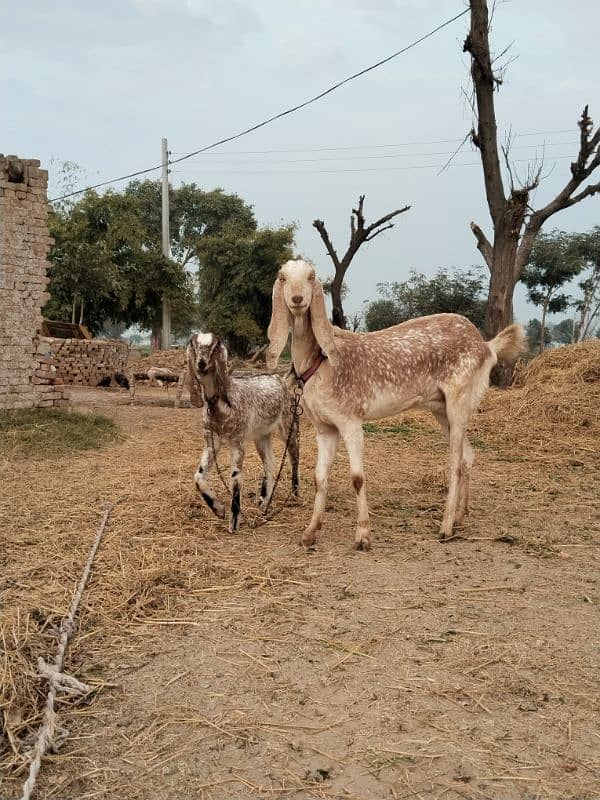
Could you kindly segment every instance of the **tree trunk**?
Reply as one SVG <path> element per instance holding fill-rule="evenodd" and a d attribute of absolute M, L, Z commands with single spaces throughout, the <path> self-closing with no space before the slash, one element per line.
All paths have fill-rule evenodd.
<path fill-rule="evenodd" d="M 72 308 L 71 323 L 75 325 L 76 314 L 76 310 L 77 294 L 75 293 L 73 297 Z"/>
<path fill-rule="evenodd" d="M 81 301 L 80 307 L 79 324 L 82 325 L 83 323 L 84 303 L 83 297 Z"/>
<path fill-rule="evenodd" d="M 151 351 L 153 352 L 157 351 L 161 349 L 161 326 L 153 326 L 151 334 Z"/>
<path fill-rule="evenodd" d="M 489 290 L 484 327 L 485 336 L 489 339 L 494 338 L 502 329 L 511 324 L 512 320 L 512 301 L 514 289 L 516 284 L 515 273 L 515 263 L 516 249 L 518 243 L 516 237 L 498 235 L 494 244 L 492 267 L 490 277 Z"/>
<path fill-rule="evenodd" d="M 343 308 L 341 295 L 344 275 L 339 275 L 339 279 L 337 274 L 331 285 L 332 309 L 332 321 L 334 325 L 344 329 L 346 328 L 346 321 Z"/>
<path fill-rule="evenodd" d="M 545 343 L 546 321 L 547 313 L 549 302 L 549 297 L 547 297 L 544 302 L 543 306 L 541 323 L 540 336 L 540 340 L 539 353 L 542 354 L 545 348 Z"/>

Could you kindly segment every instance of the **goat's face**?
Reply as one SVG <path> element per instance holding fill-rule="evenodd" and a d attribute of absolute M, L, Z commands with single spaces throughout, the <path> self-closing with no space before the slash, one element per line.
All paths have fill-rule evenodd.
<path fill-rule="evenodd" d="M 314 267 L 308 262 L 301 260 L 290 260 L 280 268 L 277 278 L 281 285 L 284 301 L 291 314 L 295 316 L 299 316 L 305 313 L 311 305 L 316 277 Z"/>
<path fill-rule="evenodd" d="M 225 347 L 217 336 L 211 333 L 196 333 L 191 338 L 188 347 L 188 356 L 193 367 L 198 376 L 201 377 L 205 375 L 214 368 L 215 356 L 220 354 L 224 361 L 227 362 L 227 351 Z"/>

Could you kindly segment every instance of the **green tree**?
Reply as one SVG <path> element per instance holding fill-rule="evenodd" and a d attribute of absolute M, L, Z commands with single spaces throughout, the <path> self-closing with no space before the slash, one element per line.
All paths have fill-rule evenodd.
<path fill-rule="evenodd" d="M 439 313 L 455 313 L 464 315 L 478 327 L 482 327 L 485 316 L 485 302 L 483 298 L 484 281 L 481 272 L 457 270 L 451 272 L 441 267 L 432 279 L 411 269 L 409 280 L 401 282 L 382 283 L 378 285 L 378 290 L 383 299 L 374 301 L 367 306 L 365 317 L 367 330 L 374 330 L 414 318 Z"/>
<path fill-rule="evenodd" d="M 198 283 L 194 273 L 202 240 L 219 236 L 224 229 L 234 227 L 242 238 L 256 232 L 256 222 L 251 208 L 237 194 L 227 194 L 220 189 L 206 192 L 191 183 L 170 190 L 171 259 L 162 256 L 161 229 L 161 192 L 160 181 L 133 181 L 121 192 L 109 191 L 101 195 L 91 191 L 76 201 L 65 201 L 55 205 L 50 224 L 55 243 L 50 254 L 50 300 L 46 308 L 46 316 L 85 322 L 94 333 L 101 331 L 106 320 L 134 324 L 151 330 L 153 343 L 158 342 L 160 333 L 162 297 L 167 296 L 171 302 L 173 332 L 177 336 L 186 336 L 190 329 L 199 325 Z M 60 178 L 65 191 L 76 172 L 76 165 L 65 164 Z"/>
<path fill-rule="evenodd" d="M 573 319 L 565 318 L 558 323 L 552 326 L 551 335 L 551 340 L 563 345 L 575 342 L 576 328 Z"/>
<path fill-rule="evenodd" d="M 397 324 L 402 321 L 397 305 L 392 299 L 379 299 L 369 303 L 365 311 L 364 320 L 367 331 L 375 331 L 390 327 Z"/>
<path fill-rule="evenodd" d="M 235 225 L 239 231 L 249 233 L 256 230 L 257 225 L 252 210 L 237 194 L 228 194 L 219 188 L 209 191 L 202 190 L 194 183 L 169 188 L 170 258 L 184 266 L 198 261 L 199 246 L 203 238 L 218 235 L 226 226 Z M 129 182 L 124 195 L 132 199 L 144 230 L 144 244 L 149 250 L 162 251 L 161 204 L 161 182 L 157 180 L 135 181 Z"/>
<path fill-rule="evenodd" d="M 271 314 L 271 297 L 273 284 L 280 264 L 291 258 L 294 235 L 294 226 L 286 226 L 276 229 L 241 230 L 235 223 L 224 228 L 220 233 L 202 237 L 198 244 L 201 323 L 203 330 L 216 333 L 225 338 L 231 351 L 238 355 L 246 355 L 250 349 L 264 341 Z"/>
<path fill-rule="evenodd" d="M 192 278 L 183 265 L 163 257 L 161 251 L 149 248 L 138 208 L 132 198 L 122 193 L 109 191 L 102 195 L 90 190 L 75 203 L 55 209 L 49 220 L 50 233 L 56 240 L 50 252 L 49 287 L 50 299 L 45 310 L 46 316 L 83 322 L 95 333 L 100 332 L 106 321 L 129 324 L 136 323 L 157 333 L 160 328 L 160 310 L 163 293 L 171 299 L 174 321 L 190 314 L 195 306 Z"/>
<path fill-rule="evenodd" d="M 573 304 L 579 313 L 579 319 L 575 328 L 575 341 L 580 341 L 590 336 L 598 319 L 600 312 L 600 226 L 596 226 L 587 233 L 574 236 L 576 250 L 583 258 L 583 266 L 582 271 L 584 278 L 578 283 L 583 296 Z"/>
<path fill-rule="evenodd" d="M 523 270 L 520 280 L 527 287 L 529 300 L 535 305 L 542 307 L 540 345 L 540 352 L 543 351 L 546 341 L 545 331 L 547 314 L 564 312 L 569 306 L 571 299 L 568 295 L 559 291 L 562 286 L 581 272 L 584 264 L 575 237 L 554 229 L 550 234 L 540 233 L 534 243 L 528 263 Z"/>
<path fill-rule="evenodd" d="M 525 329 L 529 351 L 532 353 L 541 352 L 541 343 L 542 327 L 541 322 L 537 319 L 531 319 L 528 323 Z M 544 330 L 544 344 L 547 345 L 551 343 L 552 338 L 549 330 Z"/>

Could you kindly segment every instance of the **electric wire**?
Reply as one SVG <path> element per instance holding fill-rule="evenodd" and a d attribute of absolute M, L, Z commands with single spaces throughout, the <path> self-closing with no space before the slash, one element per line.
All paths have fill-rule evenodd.
<path fill-rule="evenodd" d="M 275 121 L 300 110 L 316 102 L 348 83 L 387 63 L 393 59 L 415 47 L 469 12 L 469 7 L 462 11 L 404 47 L 387 57 L 349 76 L 309 99 L 268 118 L 259 123 L 231 136 L 226 137 L 206 146 L 169 161 L 170 164 L 176 164 L 229 142 L 233 141 L 270 124 Z M 162 168 L 162 164 L 140 170 L 112 179 L 100 182 L 82 189 L 67 193 L 50 201 L 55 202 L 81 194 L 91 189 L 95 189 L 155 171 Z"/>

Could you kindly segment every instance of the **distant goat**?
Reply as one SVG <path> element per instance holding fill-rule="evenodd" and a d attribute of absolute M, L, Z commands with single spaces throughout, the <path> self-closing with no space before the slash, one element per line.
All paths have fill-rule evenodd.
<path fill-rule="evenodd" d="M 374 333 L 352 333 L 334 327 L 327 318 L 322 287 L 311 264 L 302 260 L 286 262 L 280 270 L 273 289 L 273 309 L 268 334 L 270 342 L 267 365 L 274 368 L 286 343 L 291 328 L 293 365 L 296 373 L 304 382 L 303 405 L 317 432 L 316 494 L 312 518 L 302 537 L 304 546 L 312 546 L 321 527 L 326 500 L 328 475 L 341 435 L 348 451 L 352 481 L 357 496 L 358 520 L 355 538 L 355 549 L 369 550 L 371 541 L 363 462 L 363 421 L 381 418 L 415 407 L 429 410 L 439 423 L 450 445 L 448 496 L 440 532 L 441 539 L 452 537 L 453 524 L 460 524 L 468 511 L 470 473 L 475 455 L 465 435 L 466 425 L 489 385 L 489 373 L 500 355 L 512 361 L 523 348 L 524 334 L 520 325 L 510 325 L 487 343 L 471 322 L 457 314 L 441 314 L 415 319 Z"/>
<path fill-rule="evenodd" d="M 285 384 L 277 375 L 263 375 L 239 378 L 230 376 L 227 371 L 227 350 L 219 338 L 211 333 L 199 333 L 192 336 L 187 348 L 188 368 L 192 377 L 202 386 L 205 398 L 204 417 L 205 448 L 194 476 L 197 488 L 209 508 L 220 518 L 225 518 L 225 507 L 211 491 L 208 482 L 208 476 L 222 444 L 229 444 L 231 456 L 231 474 L 230 478 L 231 502 L 229 521 L 229 532 L 239 529 L 242 473 L 246 442 L 253 440 L 264 466 L 264 476 L 257 504 L 264 510 L 267 506 L 273 489 L 275 464 L 272 447 L 272 434 L 276 433 L 286 443 L 292 422 L 291 399 Z M 299 449 L 297 433 L 298 424 L 296 419 L 289 441 L 288 453 L 292 469 L 292 487 L 294 494 L 298 494 L 298 469 Z"/>

